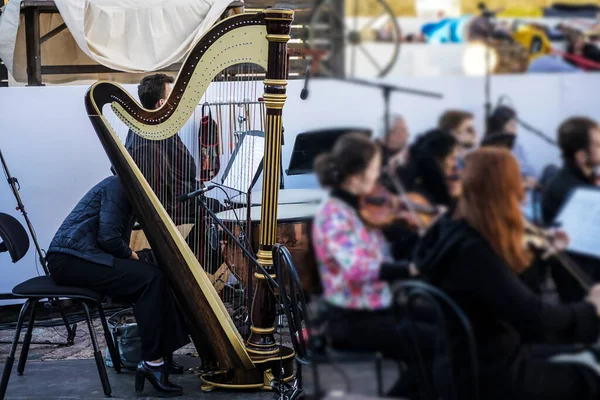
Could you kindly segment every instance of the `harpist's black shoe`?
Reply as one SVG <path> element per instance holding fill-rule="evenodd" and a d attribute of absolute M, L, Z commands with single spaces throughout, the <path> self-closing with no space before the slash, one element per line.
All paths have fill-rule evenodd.
<path fill-rule="evenodd" d="M 136 372 L 135 389 L 137 394 L 143 394 L 145 381 L 147 379 L 158 392 L 158 397 L 170 397 L 179 396 L 183 394 L 181 386 L 174 384 L 168 380 L 168 375 L 166 371 L 166 364 L 158 367 L 153 367 L 148 365 L 143 361 L 138 364 Z"/>
<path fill-rule="evenodd" d="M 182 374 L 183 374 L 184 370 L 184 367 L 173 360 L 173 356 L 172 354 L 169 356 L 165 357 L 165 363 L 167 366 L 167 371 L 169 375 Z"/>

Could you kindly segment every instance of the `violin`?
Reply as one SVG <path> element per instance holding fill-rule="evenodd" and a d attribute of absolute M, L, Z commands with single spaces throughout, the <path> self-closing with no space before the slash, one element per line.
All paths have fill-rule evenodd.
<path fill-rule="evenodd" d="M 389 226 L 397 222 L 401 222 L 405 224 L 413 230 L 418 230 L 429 227 L 435 219 L 440 213 L 439 209 L 433 206 L 422 196 L 416 193 L 408 193 L 404 195 L 396 195 L 391 193 L 382 185 L 377 185 L 371 193 L 360 198 L 359 212 L 364 221 L 370 226 L 381 229 Z"/>
<path fill-rule="evenodd" d="M 569 272 L 585 291 L 589 292 L 594 284 L 594 282 L 571 258 L 567 256 L 556 243 L 563 242 L 562 248 L 566 248 L 566 243 L 568 243 L 568 238 L 565 233 L 560 231 L 555 232 L 540 228 L 525 220 L 525 234 L 523 239 L 524 245 L 532 251 L 536 251 L 544 253 L 544 258 L 554 257 L 567 272 Z"/>

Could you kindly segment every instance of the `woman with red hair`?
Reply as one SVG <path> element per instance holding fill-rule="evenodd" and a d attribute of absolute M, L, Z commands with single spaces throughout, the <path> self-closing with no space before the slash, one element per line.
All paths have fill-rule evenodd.
<path fill-rule="evenodd" d="M 600 287 L 594 286 L 586 301 L 572 304 L 551 304 L 540 299 L 519 279 L 519 275 L 528 268 L 531 258 L 524 245 L 524 221 L 520 211 L 520 204 L 524 198 L 524 190 L 518 163 L 507 149 L 495 148 L 481 148 L 466 156 L 462 179 L 463 190 L 453 213 L 440 219 L 427 233 L 417 246 L 414 261 L 424 278 L 447 293 L 463 310 L 469 319 L 474 330 L 480 367 L 479 380 L 483 399 L 597 399 L 600 394 L 600 369 L 595 362 L 582 363 L 594 358 L 590 353 L 569 344 L 594 344 L 599 335 Z M 463 393 L 459 398 L 466 398 L 469 368 L 466 343 L 457 337 L 453 369 L 457 372 Z M 545 342 L 549 336 L 558 338 L 562 344 L 560 348 Z M 561 353 L 570 353 L 568 357 Z"/>

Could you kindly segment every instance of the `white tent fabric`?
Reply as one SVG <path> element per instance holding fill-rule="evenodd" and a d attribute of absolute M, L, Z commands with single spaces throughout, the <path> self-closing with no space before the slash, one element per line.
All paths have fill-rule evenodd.
<path fill-rule="evenodd" d="M 13 74 L 17 33 L 19 29 L 20 17 L 20 5 L 21 1 L 17 0 L 9 0 L 9 2 L 4 6 L 2 14 L 0 17 L 0 39 L 0 56 L 10 73 Z"/>
<path fill-rule="evenodd" d="M 217 22 L 232 0 L 54 0 L 59 14 L 40 14 L 40 30 L 42 35 L 64 22 L 68 29 L 42 44 L 42 65 L 63 65 L 100 64 L 123 72 L 140 73 L 159 70 L 177 62 L 181 62 L 205 32 Z M 0 19 L 0 55 L 17 81 L 26 80 L 25 61 L 24 19 L 20 14 L 21 0 L 9 0 Z M 77 49 L 72 48 L 75 42 Z"/>

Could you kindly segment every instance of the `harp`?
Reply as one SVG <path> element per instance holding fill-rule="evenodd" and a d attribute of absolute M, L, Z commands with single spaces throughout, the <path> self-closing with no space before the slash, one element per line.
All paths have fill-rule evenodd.
<path fill-rule="evenodd" d="M 247 313 L 251 323 L 250 332 L 244 333 L 233 319 L 203 262 L 203 258 L 184 237 L 183 222 L 177 221 L 178 211 L 173 206 L 173 200 L 179 193 L 166 183 L 168 194 L 162 193 L 163 185 L 156 185 L 154 174 L 149 179 L 146 163 L 155 163 L 160 170 L 173 167 L 150 157 L 141 161 L 135 159 L 135 154 L 127 150 L 107 117 L 106 106 L 139 138 L 154 150 L 173 144 L 178 133 L 198 108 L 209 87 L 215 80 L 233 76 L 228 71 L 238 66 L 238 73 L 232 78 L 231 87 L 249 85 L 240 81 L 241 71 L 250 71 L 250 65 L 264 68 L 264 91 L 259 101 L 266 111 L 258 117 L 265 129 L 261 226 L 258 261 L 270 274 L 274 274 L 271 249 L 276 239 L 277 209 L 282 136 L 282 112 L 286 97 L 287 73 L 287 48 L 293 11 L 282 9 L 267 9 L 261 12 L 234 15 L 217 23 L 200 39 L 183 64 L 165 104 L 154 110 L 145 109 L 120 86 L 109 82 L 96 82 L 86 93 L 85 104 L 89 118 L 113 167 L 123 184 L 147 239 L 170 283 L 193 341 L 204 364 L 213 366 L 213 370 L 201 376 L 207 390 L 215 387 L 238 388 L 269 388 L 269 376 L 283 367 L 286 381 L 293 377 L 293 350 L 277 345 L 274 338 L 275 304 L 274 293 L 268 286 L 265 276 L 249 269 L 248 276 L 254 278 L 255 284 L 252 309 Z M 220 87 L 221 95 L 229 89 Z M 216 111 L 219 116 L 228 113 Z"/>

